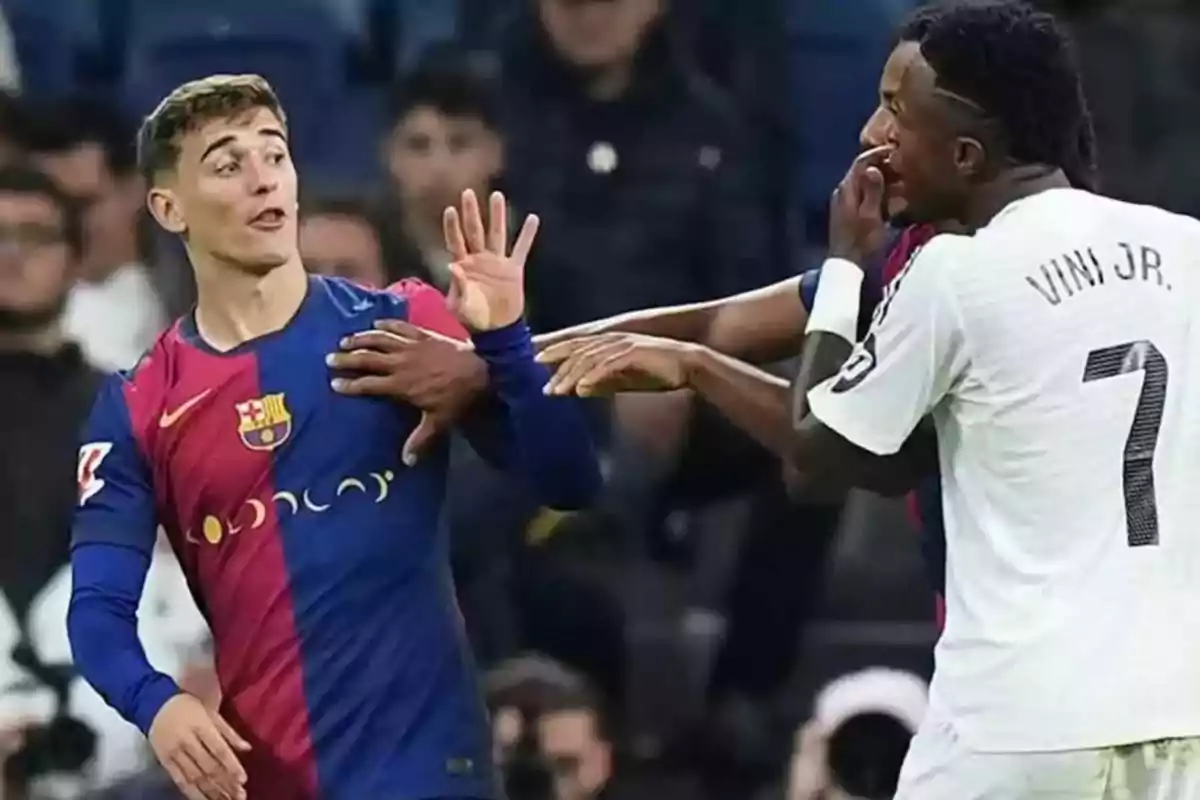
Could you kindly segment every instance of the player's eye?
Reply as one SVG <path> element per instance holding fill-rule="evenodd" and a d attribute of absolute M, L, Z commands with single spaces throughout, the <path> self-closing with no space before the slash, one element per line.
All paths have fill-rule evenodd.
<path fill-rule="evenodd" d="M 215 168 L 216 174 L 224 176 L 225 175 L 231 175 L 236 173 L 238 166 L 238 162 L 233 160 L 218 162 Z"/>
<path fill-rule="evenodd" d="M 281 165 L 286 159 L 286 154 L 279 152 L 272 152 L 267 155 L 266 159 L 268 164 L 275 165 Z"/>

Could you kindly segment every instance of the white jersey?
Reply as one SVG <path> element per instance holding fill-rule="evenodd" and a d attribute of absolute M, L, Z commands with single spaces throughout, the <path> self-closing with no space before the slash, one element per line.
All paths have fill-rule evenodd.
<path fill-rule="evenodd" d="M 1113 746 L 1170 737 L 1200 736 L 1200 223 L 1190 218 L 1069 189 L 1056 189 L 1016 201 L 973 236 L 939 235 L 915 256 L 885 294 L 868 337 L 858 345 L 840 374 L 809 393 L 812 414 L 846 439 L 877 455 L 894 454 L 924 416 L 931 413 L 938 432 L 947 546 L 947 625 L 938 645 L 930 705 L 941 708 L 970 746 L 984 752 L 1032 752 Z"/>

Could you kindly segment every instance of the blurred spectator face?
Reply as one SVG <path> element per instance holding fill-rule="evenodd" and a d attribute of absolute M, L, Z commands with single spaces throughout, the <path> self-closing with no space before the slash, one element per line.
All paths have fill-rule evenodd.
<path fill-rule="evenodd" d="M 387 281 L 379 239 L 373 226 L 367 220 L 349 215 L 313 214 L 303 218 L 300 227 L 300 252 L 306 268 L 312 273 L 342 277 L 368 287 L 381 288 Z"/>
<path fill-rule="evenodd" d="M 65 220 L 62 211 L 53 198 L 39 194 L 0 191 L 0 330 L 33 330 L 51 323 L 61 312 L 74 277 L 72 253 L 65 236 Z"/>
<path fill-rule="evenodd" d="M 134 173 L 124 176 L 116 176 L 110 168 L 102 144 L 95 142 L 86 142 L 72 149 L 61 152 L 37 154 L 33 156 L 35 164 L 54 179 L 65 192 L 79 202 L 83 212 L 84 246 L 80 267 L 81 277 L 98 280 L 128 263 L 136 255 L 137 221 L 144 195 L 141 179 Z"/>
<path fill-rule="evenodd" d="M 258 108 L 230 118 L 210 120 L 182 138 L 178 162 L 173 173 L 151 191 L 151 208 L 156 219 L 170 232 L 184 236 L 189 248 L 259 276 L 287 263 L 297 253 L 297 178 L 282 124 L 268 108 Z"/>
<path fill-rule="evenodd" d="M 552 711 L 539 718 L 539 734 L 543 755 L 553 770 L 556 793 L 559 800 L 589 800 L 596 797 L 608 782 L 612 772 L 611 747 L 601 736 L 596 715 L 589 709 Z"/>
<path fill-rule="evenodd" d="M 563 59 L 578 67 L 595 69 L 629 61 L 636 55 L 646 32 L 662 13 L 663 0 L 538 0 L 541 22 L 555 48 Z"/>
<path fill-rule="evenodd" d="M 446 207 L 455 203 L 463 191 L 468 188 L 485 193 L 491 181 L 500 172 L 502 157 L 499 137 L 481 118 L 470 116 L 451 116 L 427 106 L 415 106 L 397 122 L 388 144 L 387 163 L 401 198 L 407 204 L 412 204 L 430 213 L 440 214 Z"/>

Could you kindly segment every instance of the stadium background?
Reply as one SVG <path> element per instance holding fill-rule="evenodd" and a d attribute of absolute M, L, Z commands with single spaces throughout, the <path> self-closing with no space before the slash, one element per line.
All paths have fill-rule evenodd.
<path fill-rule="evenodd" d="M 391 0 L 4 0 L 0 47 L 0 161 L 31 164 L 52 174 L 84 211 L 83 252 L 64 323 L 97 369 L 127 367 L 164 321 L 188 308 L 192 289 L 180 252 L 139 218 L 131 148 L 135 121 L 178 82 L 212 72 L 261 72 L 276 86 L 288 111 L 304 189 L 303 242 L 310 263 L 370 281 L 413 276 L 444 284 L 444 262 L 427 235 L 441 205 L 467 185 L 501 186 L 518 209 L 542 213 L 546 229 L 530 269 L 531 319 L 544 330 L 632 308 L 709 298 L 762 285 L 813 266 L 822 251 L 826 197 L 855 151 L 858 128 L 870 112 L 892 28 L 914 0 Z M 776 463 L 690 398 L 661 395 L 598 409 L 607 430 L 608 489 L 596 509 L 564 519 L 536 508 L 464 451 L 457 457 L 448 516 L 463 609 L 501 721 L 512 707 L 561 714 L 600 699 L 617 759 L 609 777 L 586 725 L 581 740 L 521 741 L 503 754 L 521 765 L 513 800 L 550 795 L 539 781 L 539 748 L 557 748 L 560 797 L 823 797 L 829 761 L 848 789 L 879 797 L 898 753 L 893 728 L 865 716 L 826 752 L 797 734 L 814 715 L 814 697 L 834 678 L 875 666 L 929 675 L 934 605 L 903 508 L 865 495 L 838 510 L 787 498 Z M 0 522 L 0 730 L 39 731 L 6 763 L 8 797 L 75 797 L 143 769 L 141 742 L 71 678 L 61 627 L 67 535 L 63 514 L 43 512 L 44 494 L 11 488 L 69 481 L 75 464 L 28 433 L 78 427 L 75 405 L 44 418 L 25 395 L 0 400 L 0 475 L 7 487 Z M 1194 214 L 1200 210 L 1200 165 L 1191 142 L 1200 108 L 1200 10 L 1185 1 L 1056 3 L 1075 31 L 1096 117 L 1106 190 Z M 165 554 L 149 588 L 143 624 L 153 658 L 205 692 L 205 634 Z M 873 673 L 833 699 L 833 717 L 890 707 L 900 719 L 921 700 L 899 676 Z M 111 797 L 170 797 L 152 770 L 111 790 Z M 1 328 L 0 386 L 13 387 L 21 369 Z M 558 31 L 542 29 L 538 4 L 559 15 Z M 96 735 L 73 738 L 68 716 Z M 490 136 L 503 143 L 503 161 L 494 160 Z"/>

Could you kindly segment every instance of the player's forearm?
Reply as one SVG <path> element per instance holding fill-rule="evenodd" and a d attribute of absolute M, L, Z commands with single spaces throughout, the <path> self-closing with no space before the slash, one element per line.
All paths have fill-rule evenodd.
<path fill-rule="evenodd" d="M 75 668 L 117 712 L 145 733 L 164 703 L 181 691 L 174 680 L 150 666 L 138 637 L 137 610 L 150 558 L 134 549 L 109 544 L 89 543 L 76 546 L 72 553 L 72 592 L 67 623 Z"/>
<path fill-rule="evenodd" d="M 616 332 L 641 334 L 701 344 L 717 352 L 745 360 L 763 363 L 793 356 L 798 352 L 807 316 L 799 291 L 799 278 L 792 278 L 763 288 L 707 302 L 635 311 L 534 337 L 539 348 L 557 341 L 588 335 Z"/>
<path fill-rule="evenodd" d="M 880 456 L 856 446 L 823 424 L 809 412 L 808 396 L 810 391 L 838 373 L 853 350 L 854 333 L 858 325 L 860 285 L 854 282 L 852 272 L 827 262 L 824 278 L 813 309 L 797 375 L 791 387 L 790 464 L 800 488 L 827 496 L 854 488 L 862 488 L 886 495 L 900 494 L 911 489 L 936 461 L 936 444 L 927 431 L 919 429 L 896 454 Z"/>
<path fill-rule="evenodd" d="M 543 391 L 550 374 L 534 361 L 533 343 L 526 324 L 522 321 L 502 329 L 473 336 L 477 354 L 488 364 L 490 390 L 501 406 L 502 418 L 477 419 L 464 425 L 468 437 L 481 455 L 491 454 L 505 462 L 497 465 L 517 472 L 525 478 L 541 504 L 560 509 L 578 509 L 590 504 L 599 490 L 601 478 L 591 433 L 581 402 L 576 399 L 546 396 Z"/>
<path fill-rule="evenodd" d="M 783 458 L 789 457 L 788 443 L 790 438 L 789 389 L 787 381 L 752 366 L 706 348 L 699 348 L 688 358 L 688 386 L 718 410 L 731 422 L 769 450 Z"/>

